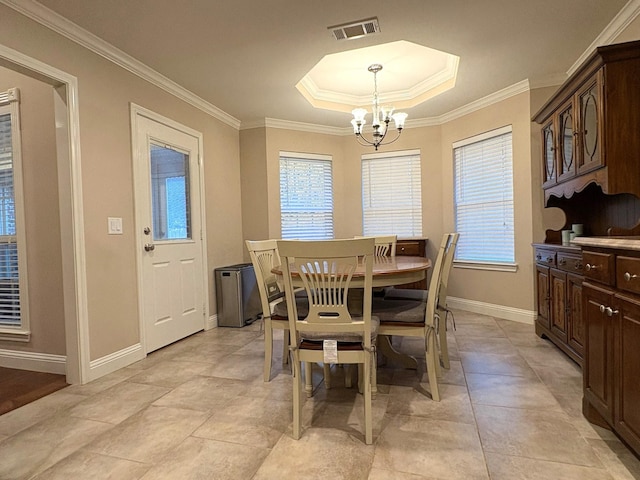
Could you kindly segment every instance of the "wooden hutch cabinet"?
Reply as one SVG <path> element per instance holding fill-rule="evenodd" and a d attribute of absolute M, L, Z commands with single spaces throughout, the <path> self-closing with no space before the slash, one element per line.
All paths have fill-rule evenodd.
<path fill-rule="evenodd" d="M 634 240 L 638 245 L 638 250 L 629 250 L 588 246 L 583 247 L 583 257 L 585 264 L 584 300 L 585 318 L 587 326 L 586 349 L 587 353 L 583 370 L 584 397 L 582 410 L 589 421 L 611 427 L 636 453 L 640 454 L 640 350 L 640 240 Z"/>
<path fill-rule="evenodd" d="M 545 207 L 561 208 L 565 215 L 565 224 L 560 230 L 546 230 L 544 243 L 535 244 L 537 303 L 536 333 L 549 339 L 568 355 L 583 366 L 584 388 L 583 412 L 590 421 L 611 427 L 636 453 L 640 454 L 640 347 L 640 40 L 621 44 L 598 47 L 532 118 L 540 125 L 542 152 L 542 183 Z M 635 246 L 616 250 L 592 247 L 589 241 L 601 237 L 613 242 L 619 236 Z M 573 224 L 583 224 L 585 238 L 578 237 L 570 245 L 561 245 L 561 230 L 570 230 Z"/>
<path fill-rule="evenodd" d="M 427 239 L 398 239 L 396 246 L 396 255 L 407 256 L 417 256 L 426 257 L 426 247 Z M 428 290 L 427 280 L 426 278 L 420 281 L 399 286 L 395 288 L 416 289 Z"/>
<path fill-rule="evenodd" d="M 538 318 L 536 324 L 536 333 L 540 336 L 545 336 L 551 340 L 578 364 L 582 365 L 584 350 L 584 338 L 585 332 L 582 311 L 582 295 L 583 269 L 581 253 L 579 247 L 567 246 L 551 246 L 547 244 L 535 244 Z"/>

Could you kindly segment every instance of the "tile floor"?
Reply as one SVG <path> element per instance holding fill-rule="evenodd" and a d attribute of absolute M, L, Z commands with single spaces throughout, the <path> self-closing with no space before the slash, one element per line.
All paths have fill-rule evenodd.
<path fill-rule="evenodd" d="M 305 404 L 305 430 L 300 441 L 291 439 L 291 377 L 276 358 L 271 383 L 262 382 L 263 341 L 257 324 L 242 329 L 220 328 L 200 333 L 149 355 L 145 360 L 86 385 L 71 386 L 0 417 L 0 479 L 157 479 L 366 479 L 375 480 L 466 479 L 562 479 L 599 480 L 640 478 L 640 462 L 610 432 L 591 425 L 581 417 L 581 371 L 553 345 L 536 337 L 532 326 L 456 311 L 457 330 L 449 338 L 453 366 L 442 375 L 440 404 L 429 399 L 423 357 L 418 372 L 383 365 L 379 369 L 379 392 L 374 402 L 374 445 L 363 444 L 361 396 L 343 386 L 342 369 L 333 367 L 332 389 L 326 390 L 319 367 L 314 371 L 315 393 Z M 398 338 L 402 350 L 421 356 L 420 341 Z"/>

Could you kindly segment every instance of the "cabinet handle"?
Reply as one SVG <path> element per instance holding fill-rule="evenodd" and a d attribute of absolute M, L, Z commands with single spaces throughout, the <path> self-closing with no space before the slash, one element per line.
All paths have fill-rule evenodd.
<path fill-rule="evenodd" d="M 601 304 L 599 307 L 600 314 L 601 313 L 605 313 L 606 308 L 605 305 Z"/>
<path fill-rule="evenodd" d="M 574 267 L 576 270 L 580 270 L 584 267 L 583 266 L 581 262 L 576 262 L 574 266 Z"/>
<path fill-rule="evenodd" d="M 629 282 L 630 281 L 633 279 L 639 278 L 638 277 L 638 275 L 634 274 L 630 274 L 629 272 L 625 272 L 623 276 L 625 281 Z"/>
<path fill-rule="evenodd" d="M 610 317 L 619 313 L 619 310 L 614 310 L 610 307 L 606 307 L 605 309 L 606 315 Z"/>
<path fill-rule="evenodd" d="M 562 266 L 566 265 L 566 259 L 562 258 L 558 261 L 558 264 Z"/>
<path fill-rule="evenodd" d="M 546 260 L 547 263 L 553 263 L 553 257 L 547 257 Z"/>
<path fill-rule="evenodd" d="M 536 258 L 539 262 L 542 258 L 543 257 L 539 254 L 538 255 L 537 253 Z"/>
<path fill-rule="evenodd" d="M 585 266 L 586 271 L 596 270 L 600 268 L 600 266 L 598 265 L 594 265 L 587 263 Z"/>

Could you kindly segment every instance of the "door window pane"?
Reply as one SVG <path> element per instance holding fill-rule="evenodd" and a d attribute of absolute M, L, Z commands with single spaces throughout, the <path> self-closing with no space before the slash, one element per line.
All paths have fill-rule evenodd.
<path fill-rule="evenodd" d="M 150 152 L 151 164 L 151 181 L 153 236 L 154 241 L 191 239 L 189 180 L 189 155 L 178 151 L 166 146 L 152 144 Z"/>

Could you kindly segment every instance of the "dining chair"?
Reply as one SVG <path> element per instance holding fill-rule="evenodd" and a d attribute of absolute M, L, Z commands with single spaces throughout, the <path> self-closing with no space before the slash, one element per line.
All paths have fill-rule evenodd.
<path fill-rule="evenodd" d="M 373 298 L 372 314 L 379 318 L 380 325 L 378 331 L 380 335 L 411 337 L 419 337 L 424 339 L 427 370 L 432 399 L 440 402 L 440 397 L 437 379 L 440 374 L 440 367 L 437 334 L 438 315 L 437 304 L 443 269 L 444 261 L 450 236 L 445 235 L 441 242 L 433 269 L 428 291 L 426 303 L 420 299 L 402 298 Z"/>
<path fill-rule="evenodd" d="M 293 390 L 293 437 L 298 440 L 301 435 L 302 391 L 301 362 L 316 362 L 346 364 L 357 364 L 359 372 L 359 387 L 364 397 L 365 443 L 372 444 L 372 379 L 375 366 L 375 344 L 378 331 L 378 320 L 371 315 L 374 240 L 370 238 L 358 239 L 315 241 L 292 241 L 282 240 L 277 242 L 282 261 L 285 293 L 287 300 L 290 334 L 290 349 L 292 354 Z M 360 267 L 365 270 L 362 283 L 363 299 L 357 315 L 349 305 L 348 298 L 354 272 Z M 308 313 L 303 319 L 296 321 L 299 316 L 296 302 L 290 300 L 294 298 L 294 284 L 303 284 L 309 300 Z"/>
<path fill-rule="evenodd" d="M 374 238 L 375 248 L 375 256 L 396 256 L 397 235 L 379 235 L 375 236 L 357 236 L 353 238 Z"/>
<path fill-rule="evenodd" d="M 288 316 L 275 311 L 276 304 L 282 303 L 284 299 L 284 292 L 271 270 L 274 266 L 280 264 L 280 258 L 278 253 L 276 240 L 266 240 L 258 241 L 246 240 L 246 244 L 254 269 L 261 301 L 265 343 L 264 376 L 264 382 L 270 381 L 273 351 L 273 329 L 283 330 L 283 364 L 288 363 L 289 328 Z"/>
<path fill-rule="evenodd" d="M 454 319 L 453 314 L 447 307 L 447 301 L 449 277 L 451 272 L 456 249 L 460 233 L 449 233 L 444 235 L 442 239 L 447 238 L 447 242 L 440 280 L 439 291 L 436 308 L 438 315 L 438 331 L 439 349 L 442 363 L 445 368 L 450 369 L 450 362 L 448 350 L 447 335 L 447 319 L 450 314 Z M 419 300 L 423 302 L 427 302 L 428 291 L 417 289 L 389 288 L 385 290 L 385 299 L 402 299 Z M 455 330 L 455 320 L 452 321 Z"/>

